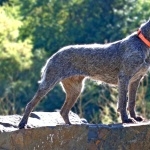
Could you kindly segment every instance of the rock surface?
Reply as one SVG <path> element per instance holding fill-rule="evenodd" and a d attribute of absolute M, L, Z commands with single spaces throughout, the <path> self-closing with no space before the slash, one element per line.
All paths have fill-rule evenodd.
<path fill-rule="evenodd" d="M 28 120 L 28 127 L 30 128 L 52 126 L 61 125 L 65 124 L 65 123 L 59 112 L 32 112 Z M 18 125 L 22 117 L 23 116 L 17 115 L 10 115 L 8 116 L 0 116 L 0 132 L 6 132 L 18 130 Z M 69 118 L 72 124 L 81 124 L 82 122 L 82 119 L 76 114 L 72 112 L 69 113 Z M 83 120 L 85 123 L 87 122 L 84 118 Z"/>
<path fill-rule="evenodd" d="M 18 130 L 17 126 L 22 116 L 17 115 L 9 116 L 0 116 L 0 150 L 150 150 L 150 122 L 141 123 L 137 124 L 126 124 L 98 125 L 90 124 L 80 125 L 81 119 L 75 114 L 70 114 L 70 118 L 72 118 L 72 123 L 79 125 L 62 125 L 64 123 L 58 112 L 52 113 L 47 113 L 37 112 L 32 114 L 29 120 L 29 123 L 32 128 L 28 129 L 24 129 Z"/>

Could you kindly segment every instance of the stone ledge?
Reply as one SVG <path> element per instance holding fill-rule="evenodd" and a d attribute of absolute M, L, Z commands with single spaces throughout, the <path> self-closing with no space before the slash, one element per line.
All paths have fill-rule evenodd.
<path fill-rule="evenodd" d="M 130 124 L 123 124 L 105 125 L 91 126 L 89 126 L 88 136 L 88 140 L 89 142 L 87 145 L 88 149 L 91 150 L 98 150 L 96 149 L 105 150 L 149 150 L 150 148 L 150 122 L 146 122 L 148 123 Z M 90 134 L 92 135 L 94 136 L 90 136 Z"/>
<path fill-rule="evenodd" d="M 43 127 L 27 129 L 23 129 L 9 132 L 0 132 L 0 149 L 15 150 L 71 150 L 125 150 L 150 150 L 150 122 L 146 123 L 134 124 L 124 124 L 102 125 L 91 125 L 93 124 L 85 125 L 60 125 L 48 127 Z"/>
<path fill-rule="evenodd" d="M 78 115 L 73 113 L 69 113 L 69 117 L 73 125 L 69 126 L 70 125 L 65 125 L 63 120 L 59 113 L 60 112 L 51 112 L 53 113 L 45 112 L 33 112 L 30 116 L 28 123 L 28 125 L 32 128 L 28 129 L 23 129 L 19 130 L 17 126 L 21 119 L 21 116 L 17 115 L 5 116 L 0 116 L 0 150 L 60 150 L 150 150 L 150 122 L 146 122 L 135 124 L 113 124 L 109 125 L 99 124 L 98 125 L 92 124 L 88 124 L 85 120 L 81 119 Z M 87 124 L 82 125 L 80 124 L 84 122 Z"/>

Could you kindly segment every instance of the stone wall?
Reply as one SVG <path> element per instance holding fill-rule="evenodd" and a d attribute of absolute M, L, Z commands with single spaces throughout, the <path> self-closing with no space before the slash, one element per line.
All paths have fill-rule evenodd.
<path fill-rule="evenodd" d="M 2 123 L 2 119 L 0 117 L 0 150 L 150 150 L 150 122 L 145 123 L 133 124 L 123 124 L 101 125 L 94 125 L 90 124 L 80 125 L 58 125 L 43 127 L 39 127 L 27 129 L 23 129 L 19 130 L 15 125 L 11 125 L 9 121 L 6 121 Z M 2 126 L 7 127 L 3 130 Z M 17 119 L 14 121 L 18 123 Z M 3 117 L 7 119 L 7 116 Z"/>

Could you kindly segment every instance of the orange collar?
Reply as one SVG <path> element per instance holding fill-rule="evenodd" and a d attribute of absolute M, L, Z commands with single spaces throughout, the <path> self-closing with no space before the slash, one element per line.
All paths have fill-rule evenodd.
<path fill-rule="evenodd" d="M 139 38 L 149 47 L 150 47 L 150 41 L 147 40 L 141 32 L 141 29 L 139 29 L 137 33 Z"/>

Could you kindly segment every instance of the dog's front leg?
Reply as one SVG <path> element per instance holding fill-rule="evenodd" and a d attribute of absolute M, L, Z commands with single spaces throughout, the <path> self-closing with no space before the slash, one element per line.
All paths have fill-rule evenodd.
<path fill-rule="evenodd" d="M 135 81 L 130 83 L 129 86 L 129 96 L 128 109 L 130 113 L 130 116 L 136 120 L 137 121 L 143 121 L 143 118 L 139 116 L 136 115 L 135 110 L 135 106 L 136 94 L 141 78 L 141 76 L 139 79 Z"/>
<path fill-rule="evenodd" d="M 130 123 L 135 122 L 133 118 L 133 120 L 128 117 L 127 112 L 127 108 L 126 110 L 127 104 L 127 97 L 128 89 L 129 81 L 129 77 L 122 72 L 119 74 L 118 83 L 118 90 L 119 94 L 118 109 L 119 113 L 120 111 L 122 122 L 125 123 Z"/>

